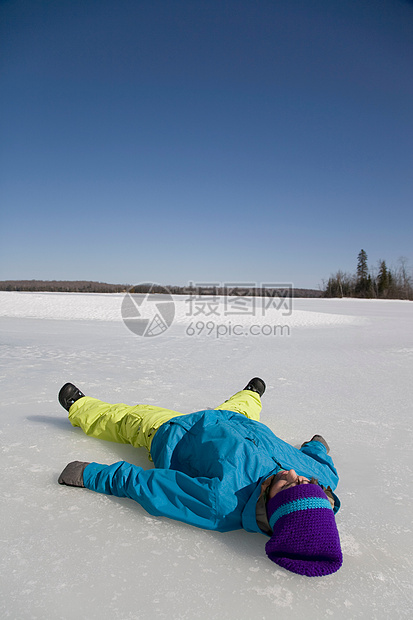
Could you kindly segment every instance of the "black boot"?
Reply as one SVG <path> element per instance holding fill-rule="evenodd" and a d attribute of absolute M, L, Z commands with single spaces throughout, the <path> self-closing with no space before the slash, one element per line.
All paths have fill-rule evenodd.
<path fill-rule="evenodd" d="M 327 454 L 329 454 L 330 450 L 329 446 L 327 442 L 321 435 L 317 434 L 315 435 L 314 435 L 310 441 L 305 442 L 300 446 L 302 447 L 304 446 L 312 441 L 317 441 L 323 444 L 325 447 L 327 451 Z"/>
<path fill-rule="evenodd" d="M 251 379 L 248 384 L 244 389 L 245 390 L 249 390 L 258 393 L 260 397 L 264 394 L 266 387 L 266 386 L 263 380 L 257 377 L 254 377 L 256 378 Z"/>
<path fill-rule="evenodd" d="M 58 396 L 59 403 L 68 411 L 73 403 L 79 399 L 85 396 L 77 387 L 70 383 L 66 383 L 61 389 Z"/>

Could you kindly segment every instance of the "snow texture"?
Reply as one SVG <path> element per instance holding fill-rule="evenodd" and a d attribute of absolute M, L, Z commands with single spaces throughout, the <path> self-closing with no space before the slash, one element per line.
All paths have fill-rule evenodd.
<path fill-rule="evenodd" d="M 259 299 L 253 314 L 226 315 L 222 302 L 212 315 L 206 307 L 190 312 L 186 298 L 175 297 L 176 315 L 172 326 L 159 337 L 139 337 L 127 329 L 120 318 L 122 295 L 28 293 L 0 292 L 1 341 L 1 588 L 0 617 L 16 619 L 89 619 L 110 620 L 155 619 L 392 618 L 412 618 L 412 448 L 413 304 L 400 301 L 296 299 L 291 314 L 272 308 L 262 315 Z M 135 502 L 57 485 L 57 477 L 68 461 L 77 460 L 111 463 L 123 459 L 147 468 L 152 466 L 143 450 L 90 438 L 71 426 L 56 399 L 60 385 L 70 380 L 89 395 L 112 402 L 157 404 L 187 413 L 219 404 L 258 374 L 267 382 L 261 420 L 283 439 L 297 446 L 318 432 L 328 440 L 340 477 L 337 492 L 343 504 L 337 518 L 345 560 L 341 570 L 326 578 L 306 578 L 284 571 L 268 560 L 264 552 L 266 536 L 239 531 L 225 534 L 205 531 L 162 518 L 151 517 Z M 216 328 L 191 335 L 196 321 L 242 326 L 242 335 L 221 335 Z M 251 335 L 249 327 L 264 325 L 288 325 L 288 330 L 271 335 Z"/>

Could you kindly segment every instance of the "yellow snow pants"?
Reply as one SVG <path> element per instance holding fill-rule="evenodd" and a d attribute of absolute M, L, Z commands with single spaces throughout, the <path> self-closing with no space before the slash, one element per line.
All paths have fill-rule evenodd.
<path fill-rule="evenodd" d="M 161 425 L 178 416 L 187 415 L 171 410 L 156 406 L 140 404 L 133 406 L 129 406 L 125 404 L 109 404 L 94 398 L 86 396 L 79 399 L 69 408 L 69 419 L 72 425 L 80 428 L 88 435 L 97 438 L 120 443 L 130 444 L 136 447 L 146 447 L 149 453 L 154 435 Z M 240 413 L 251 419 L 259 421 L 262 406 L 259 394 L 249 390 L 242 390 L 214 409 L 232 411 Z"/>

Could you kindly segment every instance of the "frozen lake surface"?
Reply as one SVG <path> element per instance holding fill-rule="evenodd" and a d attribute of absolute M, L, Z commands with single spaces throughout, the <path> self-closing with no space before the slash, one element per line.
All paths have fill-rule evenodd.
<path fill-rule="evenodd" d="M 270 308 L 262 315 L 259 299 L 252 313 L 242 307 L 231 314 L 224 305 L 190 308 L 185 298 L 175 297 L 175 318 L 171 327 L 158 337 L 139 337 L 127 329 L 121 319 L 122 295 L 0 292 L 1 418 L 1 618 L 19 619 L 73 619 L 126 620 L 155 618 L 176 619 L 409 618 L 413 616 L 412 515 L 413 303 L 396 301 L 297 299 L 291 310 Z M 336 517 L 344 555 L 343 569 L 326 578 L 305 578 L 285 571 L 268 560 L 264 551 L 266 536 L 239 531 L 224 534 L 202 530 L 162 518 L 151 517 L 135 502 L 57 485 L 57 477 L 68 461 L 77 460 L 111 463 L 123 459 L 146 468 L 152 466 L 143 450 L 89 438 L 71 426 L 56 397 L 62 384 L 71 380 L 87 394 L 111 402 L 158 404 L 185 413 L 216 406 L 258 374 L 267 382 L 261 419 L 281 438 L 297 446 L 317 432 L 326 437 L 341 478 L 337 490 L 343 506 Z M 195 323 L 214 323 L 208 330 Z M 228 331 L 237 324 L 237 335 Z M 270 331 L 275 324 L 285 329 Z"/>

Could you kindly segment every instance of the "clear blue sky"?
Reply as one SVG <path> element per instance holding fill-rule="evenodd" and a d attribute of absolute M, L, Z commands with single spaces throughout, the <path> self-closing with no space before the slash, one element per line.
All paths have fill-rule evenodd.
<path fill-rule="evenodd" d="M 165 284 L 196 282 L 291 282 L 297 287 L 317 287 L 335 270 L 355 271 L 358 250 L 366 249 L 371 267 L 382 257 L 391 265 L 405 255 L 413 265 L 413 3 L 401 0 L 2 0 L 0 6 L 1 101 L 0 105 L 1 185 L 0 279 L 80 279 L 132 284 L 149 281 Z"/>

